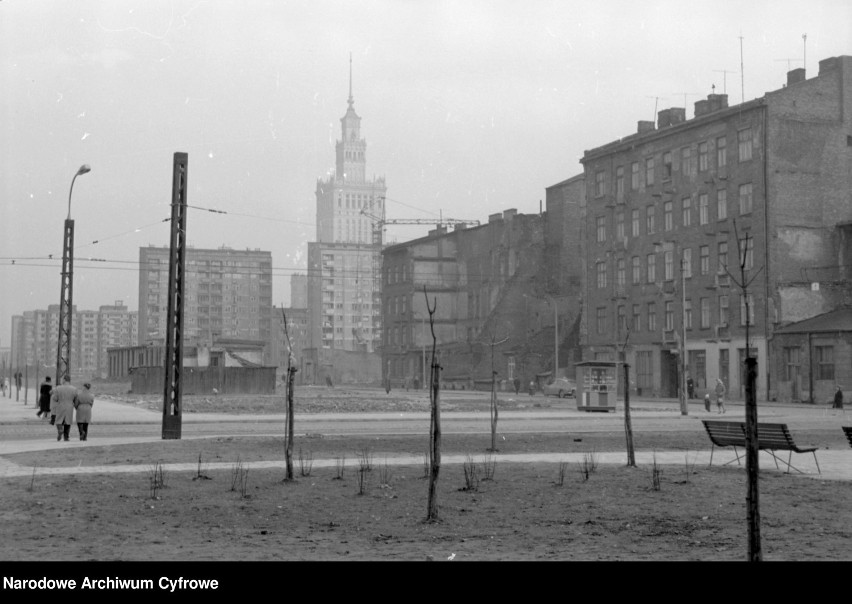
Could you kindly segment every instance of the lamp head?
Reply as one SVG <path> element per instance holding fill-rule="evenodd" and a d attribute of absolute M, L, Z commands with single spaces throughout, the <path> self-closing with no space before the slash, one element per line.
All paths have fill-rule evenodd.
<path fill-rule="evenodd" d="M 87 164 L 83 164 L 78 170 L 77 173 L 78 176 L 87 173 L 91 171 L 91 167 Z"/>

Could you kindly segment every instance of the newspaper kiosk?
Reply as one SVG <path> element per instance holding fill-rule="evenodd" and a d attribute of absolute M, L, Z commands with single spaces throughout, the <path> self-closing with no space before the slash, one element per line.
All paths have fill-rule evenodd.
<path fill-rule="evenodd" d="M 600 412 L 617 411 L 617 375 L 618 363 L 609 361 L 584 361 L 576 364 L 577 402 L 578 410 L 590 412 Z"/>

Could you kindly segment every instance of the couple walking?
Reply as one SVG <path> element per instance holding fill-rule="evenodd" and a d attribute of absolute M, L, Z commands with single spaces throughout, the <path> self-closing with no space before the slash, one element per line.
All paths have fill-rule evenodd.
<path fill-rule="evenodd" d="M 721 414 L 727 412 L 724 404 L 724 397 L 726 393 L 726 389 L 723 381 L 717 377 L 715 389 L 716 400 L 718 413 Z M 709 413 L 711 409 L 710 393 L 706 393 L 704 399 L 705 410 Z"/>
<path fill-rule="evenodd" d="M 40 389 L 40 408 L 39 415 L 49 412 L 51 416 L 51 424 L 57 427 L 57 441 L 63 440 L 70 441 L 70 428 L 74 418 L 75 409 L 79 436 L 81 441 L 87 441 L 88 426 L 91 421 L 92 407 L 94 403 L 94 397 L 90 390 L 92 385 L 85 383 L 83 391 L 78 391 L 70 382 L 70 377 L 66 375 L 63 379 L 63 384 L 51 390 L 49 376 Z M 45 395 L 47 391 L 49 398 L 48 408 L 45 412 Z"/>

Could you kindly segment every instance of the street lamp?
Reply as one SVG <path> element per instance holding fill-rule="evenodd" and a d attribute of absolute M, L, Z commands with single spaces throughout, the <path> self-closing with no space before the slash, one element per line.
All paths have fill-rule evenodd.
<path fill-rule="evenodd" d="M 78 170 L 72 179 L 69 191 L 68 214 L 64 224 L 64 232 L 61 291 L 59 322 L 59 329 L 57 343 L 56 384 L 60 386 L 63 376 L 70 376 L 70 357 L 72 326 L 73 288 L 73 252 L 74 222 L 71 218 L 71 199 L 74 183 L 77 177 L 91 171 L 90 165 L 84 164 Z"/>

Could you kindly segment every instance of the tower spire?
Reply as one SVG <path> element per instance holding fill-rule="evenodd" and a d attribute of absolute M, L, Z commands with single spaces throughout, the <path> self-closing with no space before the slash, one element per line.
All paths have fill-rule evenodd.
<path fill-rule="evenodd" d="M 348 104 L 351 109 L 354 103 L 352 92 L 352 54 L 350 51 L 350 66 L 349 89 L 349 93 Z"/>

